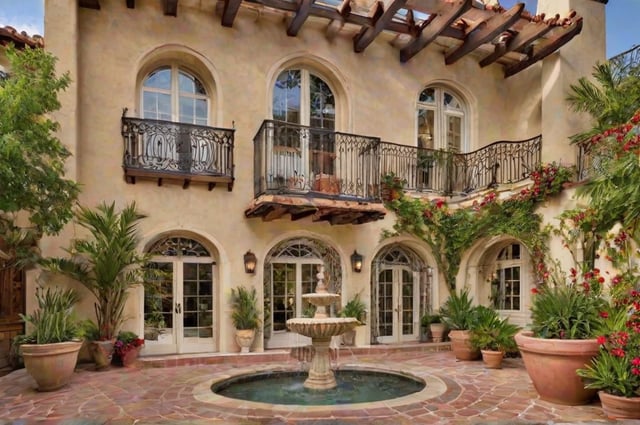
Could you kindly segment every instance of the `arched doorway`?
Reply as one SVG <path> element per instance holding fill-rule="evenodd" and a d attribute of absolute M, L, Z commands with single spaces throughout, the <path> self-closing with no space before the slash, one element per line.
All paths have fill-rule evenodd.
<path fill-rule="evenodd" d="M 421 258 L 411 249 L 400 244 L 392 244 L 381 250 L 374 259 L 372 268 L 371 301 L 371 335 L 372 343 L 395 343 L 411 341 L 417 341 L 419 337 L 421 315 L 430 310 L 432 303 L 431 285 L 433 276 L 433 269 L 427 266 Z"/>
<path fill-rule="evenodd" d="M 302 300 L 302 295 L 315 290 L 317 272 L 320 265 L 325 265 L 325 281 L 330 292 L 341 293 L 342 283 L 342 275 L 339 256 L 336 250 L 322 242 L 311 238 L 296 238 L 281 242 L 270 251 L 265 260 L 264 269 L 264 335 L 266 348 L 278 348 L 309 344 L 310 340 L 303 336 L 289 332 L 286 327 L 286 321 L 291 318 L 313 316 L 312 306 Z M 333 315 L 336 306 L 330 306 Z"/>
<path fill-rule="evenodd" d="M 212 352 L 217 350 L 216 343 L 217 339 L 216 326 L 217 306 L 216 264 L 209 250 L 201 243 L 191 238 L 176 236 L 170 236 L 158 240 L 147 251 L 152 256 L 149 266 L 161 272 L 160 276 L 145 287 L 144 306 L 145 334 L 145 353 L 152 354 Z"/>

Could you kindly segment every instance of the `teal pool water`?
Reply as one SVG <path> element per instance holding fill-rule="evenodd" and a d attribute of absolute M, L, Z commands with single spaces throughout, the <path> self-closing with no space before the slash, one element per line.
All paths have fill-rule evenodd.
<path fill-rule="evenodd" d="M 399 374 L 364 370 L 339 370 L 335 372 L 337 387 L 329 390 L 310 390 L 303 387 L 303 383 L 307 376 L 307 372 L 267 372 L 235 377 L 216 384 L 211 388 L 214 393 L 230 398 L 275 404 L 292 405 L 337 405 L 386 400 L 405 396 L 420 391 L 426 387 L 424 381 Z"/>

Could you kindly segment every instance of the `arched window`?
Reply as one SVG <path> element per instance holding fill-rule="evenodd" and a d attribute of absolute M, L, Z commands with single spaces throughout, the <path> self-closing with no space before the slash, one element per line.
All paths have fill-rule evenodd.
<path fill-rule="evenodd" d="M 442 149 L 454 152 L 463 152 L 466 147 L 466 135 L 465 106 L 459 96 L 442 87 L 427 87 L 420 93 L 417 111 L 418 147 L 432 149 Z"/>
<path fill-rule="evenodd" d="M 498 255 L 496 265 L 496 270 L 491 279 L 491 291 L 490 298 L 493 308 L 500 310 L 520 311 L 522 307 L 522 253 L 523 255 L 521 244 L 514 243 L 507 246 L 502 249 Z"/>
<path fill-rule="evenodd" d="M 310 70 L 303 68 L 295 68 L 281 71 L 274 84 L 272 101 L 273 119 L 292 124 L 311 127 L 307 130 L 294 126 L 280 126 L 274 141 L 274 151 L 279 155 L 277 172 L 282 175 L 295 176 L 301 182 L 307 181 L 314 176 L 334 174 L 335 144 L 333 133 L 335 131 L 336 101 L 333 91 L 325 80 Z"/>
<path fill-rule="evenodd" d="M 142 89 L 142 104 L 143 118 L 202 125 L 207 125 L 208 123 L 210 97 L 201 81 L 193 74 L 177 65 L 158 67 L 144 78 Z"/>

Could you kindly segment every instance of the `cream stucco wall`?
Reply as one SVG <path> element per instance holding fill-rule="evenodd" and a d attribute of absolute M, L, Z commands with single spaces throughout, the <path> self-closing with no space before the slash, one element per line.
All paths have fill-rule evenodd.
<path fill-rule="evenodd" d="M 545 124 L 545 102 L 541 95 L 544 75 L 539 64 L 505 81 L 500 64 L 480 69 L 475 56 L 469 55 L 450 67 L 444 64 L 441 45 L 430 46 L 404 65 L 398 61 L 398 50 L 389 45 L 390 35 L 382 35 L 361 54 L 352 53 L 352 30 L 330 41 L 324 36 L 327 21 L 310 18 L 297 37 L 287 37 L 281 15 L 242 8 L 231 29 L 220 26 L 220 15 L 179 2 L 178 17 L 163 16 L 159 1 L 137 0 L 135 9 L 127 9 L 124 2 L 101 1 L 101 10 L 78 9 L 76 0 L 46 1 L 46 47 L 60 58 L 59 70 L 69 70 L 74 83 L 62 98 L 63 108 L 56 118 L 61 122 L 61 137 L 75 153 L 68 170 L 82 185 L 81 203 L 88 205 L 114 200 L 119 207 L 135 200 L 147 218 L 140 227 L 146 243 L 167 232 L 190 233 L 209 243 L 217 260 L 219 351 L 236 351 L 227 301 L 231 288 L 239 284 L 252 284 L 262 294 L 264 256 L 275 244 L 290 237 L 309 236 L 326 242 L 340 254 L 344 280 L 343 291 L 346 299 L 362 290 L 368 303 L 372 257 L 389 241 L 380 241 L 381 230 L 391 228 L 395 218 L 390 214 L 382 221 L 360 225 L 332 226 L 326 222 L 246 219 L 243 212 L 253 197 L 253 137 L 264 119 L 270 119 L 271 89 L 275 76 L 287 65 L 305 63 L 327 78 L 339 98 L 338 131 L 374 136 L 385 140 L 414 146 L 416 129 L 415 114 L 417 96 L 427 84 L 445 84 L 459 93 L 468 105 L 470 151 L 497 140 L 522 140 L 556 128 Z M 187 189 L 166 182 L 161 188 L 153 180 L 127 184 L 123 178 L 122 163 L 123 142 L 120 133 L 120 118 L 124 107 L 130 116 L 139 117 L 139 83 L 149 65 L 169 56 L 192 62 L 192 67 L 214 92 L 209 125 L 235 129 L 235 182 L 232 193 L 221 187 L 209 192 L 205 186 L 194 185 Z M 142 333 L 141 290 L 133 292 L 127 311 L 130 318 L 125 327 Z M 79 230 L 70 225 L 61 237 L 42 242 L 44 255 L 60 254 L 59 247 Z M 249 249 L 258 255 L 258 272 L 254 275 L 244 274 L 242 255 Z M 362 273 L 352 273 L 348 257 L 356 248 L 366 259 Z M 427 246 L 409 238 L 400 239 L 435 266 Z M 437 279 L 434 286 L 434 308 L 447 297 L 446 285 Z M 369 335 L 359 332 L 359 343 L 367 343 Z M 580 62 L 576 68 L 589 67 Z M 465 279 L 466 270 L 458 277 Z"/>

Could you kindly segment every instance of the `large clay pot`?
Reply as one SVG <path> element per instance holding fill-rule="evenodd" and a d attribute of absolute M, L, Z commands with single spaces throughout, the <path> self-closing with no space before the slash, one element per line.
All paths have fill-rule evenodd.
<path fill-rule="evenodd" d="M 494 369 L 501 369 L 502 361 L 504 357 L 504 352 L 500 351 L 485 350 L 481 350 L 482 358 L 484 363 L 487 368 Z"/>
<path fill-rule="evenodd" d="M 240 353 L 246 353 L 250 352 L 250 348 L 255 338 L 255 330 L 251 329 L 243 330 L 237 329 L 235 336 L 236 342 L 241 348 Z"/>
<path fill-rule="evenodd" d="M 599 352 L 599 345 L 596 339 L 576 340 L 546 339 L 533 337 L 533 333 L 529 331 L 523 331 L 515 335 L 515 340 L 521 353 L 527 371 L 533 384 L 541 399 L 555 403 L 567 405 L 580 405 L 589 403 L 595 396 L 597 390 L 585 388 L 582 380 L 577 374 L 575 370 L 586 367 Z"/>
<path fill-rule="evenodd" d="M 51 391 L 59 389 L 69 382 L 74 372 L 82 342 L 71 342 L 66 342 L 47 344 L 24 344 L 19 346 L 23 357 L 26 370 L 36 380 L 38 391 Z"/>
<path fill-rule="evenodd" d="M 452 350 L 458 360 L 475 360 L 480 359 L 481 355 L 480 350 L 472 348 L 470 341 L 470 330 L 449 330 L 449 338 L 451 341 Z"/>
<path fill-rule="evenodd" d="M 622 397 L 606 393 L 603 391 L 599 391 L 598 394 L 601 401 L 603 410 L 607 417 L 611 419 L 640 419 L 640 397 Z"/>

